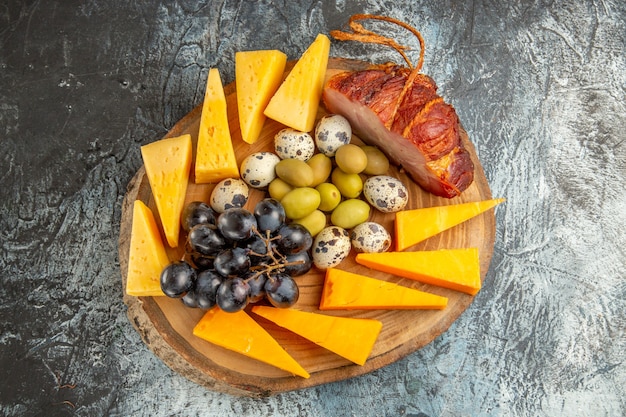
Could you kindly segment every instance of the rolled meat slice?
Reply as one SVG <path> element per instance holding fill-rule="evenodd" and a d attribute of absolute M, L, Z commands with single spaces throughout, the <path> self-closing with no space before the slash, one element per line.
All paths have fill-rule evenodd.
<path fill-rule="evenodd" d="M 392 63 L 372 66 L 368 69 L 342 72 L 331 77 L 324 87 L 322 99 L 327 110 L 332 113 L 340 114 L 348 119 L 354 132 L 366 143 L 377 146 L 388 156 L 392 163 L 402 167 L 423 189 L 438 196 L 450 198 L 458 196 L 474 181 L 474 165 L 460 138 L 461 127 L 456 111 L 437 94 L 437 86 L 433 79 L 419 72 L 423 59 L 423 40 L 419 32 L 404 23 L 391 18 L 368 15 L 354 15 L 350 21 L 350 27 L 357 33 L 331 32 L 334 37 L 341 40 L 356 40 L 390 45 L 400 52 L 410 64 L 403 52 L 405 48 L 388 39 L 373 34 L 362 27 L 356 20 L 376 19 L 398 24 L 412 31 L 420 39 L 420 62 L 416 68 L 408 68 Z"/>
<path fill-rule="evenodd" d="M 329 112 L 343 115 L 349 120 L 354 131 L 364 142 L 379 147 L 393 163 L 402 167 L 423 189 L 436 195 L 449 198 L 456 197 L 473 182 L 474 167 L 469 154 L 460 140 L 460 124 L 454 108 L 437 95 L 435 82 L 426 75 L 418 74 L 410 88 L 403 92 L 412 70 L 392 64 L 385 64 L 368 70 L 339 73 L 328 80 L 323 92 L 323 102 Z"/>

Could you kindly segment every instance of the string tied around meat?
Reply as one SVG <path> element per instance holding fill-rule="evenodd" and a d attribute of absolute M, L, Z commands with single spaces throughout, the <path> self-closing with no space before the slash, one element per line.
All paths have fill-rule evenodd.
<path fill-rule="evenodd" d="M 338 30 L 330 31 L 331 36 L 338 40 L 343 41 L 349 40 L 383 45 L 391 47 L 401 54 L 411 71 L 402 90 L 396 103 L 391 116 L 385 124 L 386 129 L 390 129 L 397 115 L 399 107 L 405 96 L 410 90 L 422 67 L 424 60 L 425 43 L 421 34 L 418 30 L 404 22 L 398 20 L 392 17 L 368 14 L 354 14 L 349 19 L 348 24 L 352 32 L 346 32 Z M 364 28 L 360 22 L 366 20 L 377 20 L 395 24 L 409 31 L 417 37 L 420 47 L 420 51 L 417 64 L 414 66 L 404 51 L 411 49 L 407 46 L 398 44 L 395 40 L 385 36 L 380 35 Z"/>
<path fill-rule="evenodd" d="M 403 57 L 409 68 L 416 72 L 420 71 L 424 61 L 424 53 L 425 47 L 424 40 L 421 34 L 418 30 L 404 22 L 398 20 L 392 17 L 368 14 L 354 14 L 349 19 L 348 24 L 352 32 L 346 32 L 338 30 L 330 31 L 331 36 L 338 40 L 343 41 L 350 40 L 365 43 L 373 43 L 388 46 L 396 50 Z M 358 22 L 364 20 L 377 20 L 395 24 L 409 31 L 417 37 L 420 45 L 420 52 L 417 65 L 414 66 L 404 51 L 411 49 L 407 46 L 398 44 L 395 40 L 366 29 Z"/>

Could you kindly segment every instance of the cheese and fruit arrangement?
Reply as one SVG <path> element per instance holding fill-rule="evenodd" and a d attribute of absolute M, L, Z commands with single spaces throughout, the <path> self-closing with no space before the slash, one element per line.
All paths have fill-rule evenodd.
<path fill-rule="evenodd" d="M 359 119 L 338 113 L 352 103 L 337 91 L 346 91 L 345 74 L 340 83 L 333 76 L 324 86 L 330 47 L 330 38 L 320 33 L 283 80 L 287 56 L 279 50 L 237 52 L 235 59 L 238 130 L 234 132 L 228 121 L 226 97 L 218 69 L 210 69 L 195 144 L 189 134 L 157 141 L 140 148 L 156 209 L 154 213 L 139 199 L 134 205 L 126 286 L 127 295 L 142 297 L 164 296 L 181 299 L 180 307 L 206 310 L 199 322 L 190 323 L 194 336 L 303 378 L 311 376 L 261 324 L 269 321 L 357 365 L 364 365 L 371 354 L 383 327 L 382 321 L 364 317 L 342 317 L 336 312 L 384 310 L 446 310 L 449 298 L 382 278 L 379 274 L 368 276 L 365 270 L 381 271 L 391 277 L 408 279 L 473 296 L 481 289 L 481 271 L 477 247 L 415 250 L 417 244 L 465 222 L 504 202 L 504 198 L 432 207 L 409 207 L 411 185 L 390 174 L 390 166 L 398 163 L 398 150 L 409 149 L 394 137 L 390 147 L 364 142 L 352 132 L 362 132 L 367 138 L 370 127 L 357 124 Z M 319 302 L 313 312 L 300 309 L 298 280 L 314 270 L 323 272 L 324 280 Z M 258 142 L 268 118 L 282 126 L 264 151 L 247 152 L 238 165 L 233 140 L 243 141 L 244 148 Z M 185 202 L 186 189 L 189 184 L 213 184 L 206 200 Z M 459 186 L 442 180 L 431 189 L 454 194 Z M 342 268 L 347 258 L 366 268 L 357 273 Z M 393 228 L 372 220 L 374 212 L 392 218 Z M 464 155 L 458 141 L 443 154 Z M 417 136 L 414 119 L 409 118 L 411 137 Z M 176 259 L 166 254 L 170 248 L 178 248 Z M 416 181 L 422 186 L 432 180 L 430 173 L 426 180 Z M 440 103 L 432 91 L 423 94 Z M 250 194 L 261 193 L 262 197 L 253 202 Z M 432 168 L 439 162 L 432 159 L 425 165 Z M 419 176 L 421 168 L 410 171 L 411 176 Z M 462 187 L 467 187 L 467 175 L 462 175 Z M 377 73 L 370 77 L 391 77 Z"/>

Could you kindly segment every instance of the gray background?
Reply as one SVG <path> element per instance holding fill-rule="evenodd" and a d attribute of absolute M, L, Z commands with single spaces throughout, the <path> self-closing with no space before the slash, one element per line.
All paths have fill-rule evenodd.
<path fill-rule="evenodd" d="M 626 414 L 625 256 L 626 78 L 626 4 L 622 1 L 380 1 L 188 1 L 166 2 L 104 1 L 7 1 L 0 4 L 0 415 L 11 416 L 429 416 L 621 416 Z M 295 60 L 318 34 L 341 27 L 352 13 L 390 14 L 421 29 L 427 44 L 424 72 L 435 78 L 445 99 L 453 104 L 476 147 L 494 195 L 509 200 L 497 209 L 497 237 L 493 261 L 484 287 L 471 306 L 448 331 L 425 348 L 389 366 L 362 377 L 263 399 L 237 398 L 205 390 L 170 370 L 148 350 L 128 321 L 122 298 L 117 248 L 121 204 L 128 181 L 141 165 L 139 146 L 158 139 L 202 100 L 208 68 L 218 67 L 226 84 L 234 79 L 234 53 L 239 50 L 279 48 Z M 391 51 L 376 47 L 334 42 L 330 55 L 381 61 L 401 59 Z M 417 47 L 413 37 L 398 30 L 399 39 Z"/>

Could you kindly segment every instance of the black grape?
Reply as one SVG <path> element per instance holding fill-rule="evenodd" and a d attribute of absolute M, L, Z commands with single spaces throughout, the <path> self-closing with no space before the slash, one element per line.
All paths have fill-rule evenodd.
<path fill-rule="evenodd" d="M 258 229 L 264 236 L 266 232 L 272 233 L 279 229 L 280 226 L 284 224 L 286 217 L 284 208 L 278 200 L 271 198 L 266 198 L 256 203 L 254 210 L 254 215 L 257 221 Z"/>
<path fill-rule="evenodd" d="M 228 277 L 234 275 L 241 275 L 250 269 L 250 259 L 247 253 L 246 249 L 237 247 L 234 248 L 220 251 L 216 256 L 214 260 L 214 268 L 221 276 Z"/>
<path fill-rule="evenodd" d="M 251 271 L 243 277 L 247 282 L 250 288 L 250 294 L 249 303 L 256 303 L 262 300 L 265 296 L 265 291 L 264 286 L 267 279 L 265 274 L 260 274 L 256 272 Z"/>
<path fill-rule="evenodd" d="M 257 222 L 255 216 L 247 210 L 242 208 L 229 208 L 220 215 L 217 220 L 217 225 L 218 229 L 225 238 L 234 241 L 244 240 L 250 238 L 257 226 Z"/>
<path fill-rule="evenodd" d="M 250 288 L 247 282 L 243 279 L 239 277 L 228 279 L 221 284 L 217 290 L 216 299 L 217 304 L 224 312 L 235 312 L 243 310 L 247 305 L 249 301 Z"/>
<path fill-rule="evenodd" d="M 191 252 L 196 252 L 202 255 L 213 255 L 220 251 L 225 246 L 226 242 L 225 240 L 218 230 L 216 226 L 209 224 L 200 224 L 193 227 L 190 231 L 187 240 L 187 250 Z"/>
<path fill-rule="evenodd" d="M 174 298 L 180 298 L 193 288 L 194 282 L 196 278 L 196 274 L 195 270 L 191 265 L 184 261 L 177 261 L 170 264 L 164 268 L 160 276 L 160 282 L 161 288 L 165 295 Z"/>
<path fill-rule="evenodd" d="M 296 303 L 299 297 L 299 291 L 298 286 L 290 275 L 283 273 L 279 273 L 270 276 L 265 283 L 264 287 L 268 301 L 274 306 L 280 308 L 286 308 L 290 307 Z"/>
<path fill-rule="evenodd" d="M 198 273 L 194 290 L 197 306 L 202 309 L 207 310 L 216 305 L 216 294 L 219 287 L 226 279 L 214 271 L 206 270 Z"/>
<path fill-rule="evenodd" d="M 293 254 L 287 255 L 285 259 L 285 265 L 283 269 L 283 272 L 293 277 L 303 275 L 307 273 L 311 269 L 313 264 L 311 254 L 307 251 L 303 251 Z"/>
<path fill-rule="evenodd" d="M 277 241 L 277 249 L 284 255 L 294 254 L 303 251 L 307 251 L 311 248 L 313 241 L 312 235 L 310 233 L 304 226 L 294 223 L 281 226 L 278 231 L 278 236 L 281 236 Z"/>
<path fill-rule="evenodd" d="M 184 231 L 188 232 L 194 226 L 198 224 L 215 224 L 216 218 L 216 213 L 208 204 L 198 201 L 194 201 L 185 206 L 181 215 L 181 224 Z"/>

